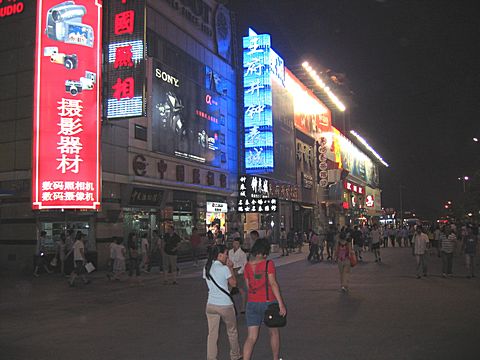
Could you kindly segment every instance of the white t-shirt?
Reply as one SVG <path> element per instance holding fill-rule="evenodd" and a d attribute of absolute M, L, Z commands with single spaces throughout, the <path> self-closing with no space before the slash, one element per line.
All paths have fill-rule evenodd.
<path fill-rule="evenodd" d="M 141 243 L 141 252 L 142 254 L 146 254 L 148 253 L 149 243 L 147 238 L 142 238 Z"/>
<path fill-rule="evenodd" d="M 81 249 L 83 249 L 83 253 L 84 255 L 84 251 L 85 247 L 83 241 L 77 239 L 73 245 L 74 261 L 83 261 L 84 259 L 84 257 L 82 256 Z"/>
<path fill-rule="evenodd" d="M 230 259 L 233 263 L 233 268 L 235 269 L 240 268 L 239 272 L 237 273 L 242 274 L 244 270 L 244 267 L 247 262 L 247 257 L 244 251 L 240 248 L 236 251 L 233 250 L 235 249 L 230 249 L 228 254 Z"/>
<path fill-rule="evenodd" d="M 206 281 L 209 291 L 207 303 L 213 305 L 227 306 L 233 304 L 229 296 L 222 292 L 212 281 L 207 279 L 205 273 L 205 267 L 203 273 L 203 277 Z M 232 276 L 229 268 L 225 265 L 224 265 L 219 261 L 217 260 L 213 262 L 210 271 L 210 275 L 220 287 L 222 287 L 228 294 L 228 279 Z"/>
<path fill-rule="evenodd" d="M 125 247 L 124 245 L 120 244 L 115 244 L 115 245 L 113 248 L 114 259 L 121 260 L 125 260 L 125 256 L 124 253 L 126 252 Z"/>

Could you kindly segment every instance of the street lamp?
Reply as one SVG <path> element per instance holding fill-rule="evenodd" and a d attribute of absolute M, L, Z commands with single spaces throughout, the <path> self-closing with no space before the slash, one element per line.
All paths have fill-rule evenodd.
<path fill-rule="evenodd" d="M 470 180 L 469 179 L 469 177 L 468 176 L 464 176 L 462 177 L 458 177 L 457 179 L 463 182 L 463 191 L 465 194 L 466 190 L 466 181 Z"/>
<path fill-rule="evenodd" d="M 473 137 L 473 141 L 475 142 L 479 142 L 479 139 L 477 137 Z"/>

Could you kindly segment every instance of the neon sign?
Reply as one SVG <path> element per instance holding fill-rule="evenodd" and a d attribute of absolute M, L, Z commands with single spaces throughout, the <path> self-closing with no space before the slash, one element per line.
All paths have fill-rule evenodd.
<path fill-rule="evenodd" d="M 121 0 L 109 1 L 108 11 L 108 28 L 105 33 L 107 37 L 105 50 L 106 54 L 106 74 L 107 82 L 105 100 L 105 115 L 107 119 L 145 116 L 145 45 L 144 18 L 145 1 Z"/>
<path fill-rule="evenodd" d="M 0 18 L 3 18 L 22 13 L 24 10 L 24 3 L 20 0 L 16 2 L 18 0 L 7 0 L 0 0 Z"/>
<path fill-rule="evenodd" d="M 261 172 L 274 172 L 274 141 L 272 107 L 272 77 L 280 81 L 283 85 L 285 72 L 283 60 L 271 48 L 271 37 L 267 34 L 258 35 L 251 28 L 248 36 L 243 38 L 243 60 L 244 82 L 244 98 L 245 160 L 246 171 L 250 173 Z"/>
<path fill-rule="evenodd" d="M 100 161 L 100 97 L 102 40 L 101 36 L 102 20 L 102 4 L 97 0 L 87 0 L 67 1 L 60 3 L 56 0 L 39 0 L 37 11 L 37 20 L 33 131 L 32 209 L 99 209 L 101 200 Z"/>

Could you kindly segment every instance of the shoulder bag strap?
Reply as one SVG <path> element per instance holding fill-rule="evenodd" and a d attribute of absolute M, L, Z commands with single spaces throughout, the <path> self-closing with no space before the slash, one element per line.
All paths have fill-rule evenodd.
<path fill-rule="evenodd" d="M 234 307 L 235 313 L 237 316 L 237 311 L 234 300 L 231 294 L 223 288 L 220 286 L 218 284 L 214 279 L 209 272 L 210 277 L 209 281 L 210 280 L 216 285 L 218 289 L 228 296 L 232 302 Z M 234 276 L 233 274 L 232 276 Z"/>
<path fill-rule="evenodd" d="M 266 261 L 265 274 L 266 291 L 266 299 L 268 303 L 269 301 L 268 284 L 269 283 L 268 274 L 268 264 L 270 260 L 268 260 Z"/>

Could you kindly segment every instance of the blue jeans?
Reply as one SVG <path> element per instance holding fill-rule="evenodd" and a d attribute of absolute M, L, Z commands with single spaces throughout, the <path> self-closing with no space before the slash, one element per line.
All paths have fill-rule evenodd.
<path fill-rule="evenodd" d="M 263 321 L 265 311 L 270 304 L 277 303 L 277 301 L 270 302 L 247 302 L 246 311 L 246 319 L 247 327 L 254 326 L 260 326 Z"/>

